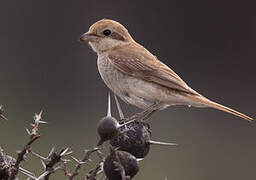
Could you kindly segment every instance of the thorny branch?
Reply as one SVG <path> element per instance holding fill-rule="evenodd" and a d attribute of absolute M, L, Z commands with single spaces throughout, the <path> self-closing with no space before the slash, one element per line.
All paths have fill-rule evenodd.
<path fill-rule="evenodd" d="M 69 173 L 67 169 L 66 165 L 70 160 L 64 158 L 72 153 L 68 148 L 62 149 L 59 153 L 55 152 L 55 148 L 52 148 L 50 152 L 46 158 L 36 153 L 31 150 L 31 145 L 41 136 L 38 132 L 39 124 L 47 122 L 42 121 L 42 110 L 39 114 L 35 114 L 34 119 L 34 123 L 30 125 L 33 127 L 30 131 L 26 128 L 27 133 L 30 135 L 29 140 L 22 150 L 18 152 L 18 156 L 16 160 L 10 156 L 6 155 L 0 147 L 0 179 L 7 179 L 12 180 L 16 179 L 16 177 L 19 171 L 21 172 L 30 178 L 36 180 L 48 180 L 51 174 L 55 173 L 58 170 L 63 170 L 68 179 L 71 180 L 78 175 L 79 171 L 82 166 L 86 161 L 90 161 L 90 157 L 93 153 L 97 153 L 101 160 L 103 160 L 101 153 L 98 147 L 92 149 L 85 152 L 84 157 L 80 160 L 75 159 L 77 158 L 72 157 L 77 163 L 73 173 Z M 39 176 L 37 177 L 32 173 L 20 167 L 21 162 L 24 161 L 25 157 L 28 152 L 40 159 L 44 168 L 44 172 Z M 96 166 L 96 168 L 92 170 L 86 175 L 85 179 L 91 180 L 96 179 L 97 174 L 101 172 L 103 168 L 102 167 L 102 161 Z M 0 115 L 2 115 L 4 111 L 2 110 L 2 106 L 0 106 Z M 57 163 L 62 163 L 62 165 L 55 167 Z M 2 173 L 4 174 L 2 178 Z"/>
<path fill-rule="evenodd" d="M 5 119 L 3 120 L 7 120 L 7 119 L 4 115 L 4 110 L 1 104 L 0 106 L 0 118 Z"/>
<path fill-rule="evenodd" d="M 2 148 L 0 146 L 0 179 L 7 179 L 9 177 L 10 173 L 10 167 L 12 167 L 14 165 L 16 160 L 10 156 L 6 155 Z"/>
<path fill-rule="evenodd" d="M 0 179 L 3 180 L 1 179 L 5 180 L 10 179 L 10 178 L 12 171 L 12 167 L 15 165 L 16 159 L 12 158 L 14 157 L 9 156 L 4 153 L 3 149 L 0 148 Z M 19 171 L 29 177 L 33 179 L 34 179 L 35 175 L 32 173 L 28 171 L 23 168 L 19 167 Z"/>
<path fill-rule="evenodd" d="M 68 153 L 68 148 L 65 149 L 62 149 L 59 154 L 53 153 L 51 156 L 51 160 L 47 163 L 46 164 L 46 168 L 45 168 L 49 173 L 45 176 L 45 180 L 48 180 L 51 174 L 55 172 L 58 168 L 58 167 L 54 169 L 55 164 L 59 163 L 60 162 L 66 162 L 70 161 L 62 158 L 72 153 L 72 151 L 69 151 Z"/>
<path fill-rule="evenodd" d="M 67 178 L 67 180 L 72 180 L 78 175 L 80 170 L 85 162 L 90 161 L 90 156 L 96 152 L 99 157 L 100 161 L 96 164 L 95 168 L 91 170 L 85 175 L 84 180 L 94 180 L 101 179 L 104 174 L 111 179 L 111 174 L 109 175 L 106 170 L 108 165 L 105 160 L 109 158 L 115 158 L 110 160 L 114 163 L 114 168 L 110 167 L 110 173 L 114 173 L 118 172 L 118 176 L 123 180 L 127 180 L 132 178 L 138 171 L 138 165 L 135 157 L 127 151 L 127 153 L 135 159 L 135 166 L 130 167 L 136 167 L 133 175 L 129 170 L 121 161 L 125 156 L 120 156 L 114 148 L 109 151 L 113 154 L 108 155 L 106 159 L 101 155 L 100 147 L 95 147 L 85 152 L 81 160 L 76 159 L 75 157 L 70 156 L 76 163 L 75 167 L 72 173 L 69 172 L 67 168 L 67 164 L 70 160 L 65 158 L 73 152 L 67 148 L 63 149 L 59 152 L 55 152 L 55 148 L 52 148 L 50 152 L 46 158 L 42 156 L 33 151 L 31 146 L 40 136 L 39 131 L 38 133 L 39 124 L 47 122 L 42 121 L 42 110 L 39 114 L 35 114 L 34 118 L 34 122 L 35 123 L 31 124 L 33 128 L 29 131 L 26 127 L 26 130 L 29 135 L 29 140 L 22 150 L 18 152 L 18 156 L 16 160 L 10 156 L 6 155 L 0 146 L 0 179 L 7 180 L 12 180 L 17 179 L 18 172 L 25 174 L 29 179 L 38 180 L 49 180 L 50 176 L 58 170 L 62 170 Z M 148 119 L 155 110 L 158 105 L 159 104 L 155 104 L 151 107 L 147 109 L 128 118 L 124 118 L 124 116 L 119 103 L 116 97 L 115 98 L 118 110 L 120 117 L 119 123 L 123 125 L 131 121 L 137 121 L 144 124 L 143 120 L 144 121 Z M 27 153 L 30 153 L 40 159 L 45 170 L 37 177 L 32 173 L 20 167 L 21 162 L 25 159 Z M 4 110 L 0 104 L 0 118 L 7 119 L 4 115 Z M 103 165 L 105 173 L 100 174 L 103 170 Z M 133 127 L 129 127 L 130 129 Z M 142 148 L 145 146 L 141 146 Z"/>
<path fill-rule="evenodd" d="M 56 171 L 60 169 L 64 170 L 64 167 L 61 166 L 53 167 L 60 162 L 61 162 L 64 164 L 68 162 L 70 160 L 64 158 L 72 153 L 72 151 L 68 151 L 70 150 L 68 148 L 64 149 L 63 149 L 58 153 L 54 152 L 55 148 L 53 147 L 50 152 L 48 156 L 46 158 L 36 153 L 31 151 L 32 154 L 40 159 L 41 161 L 45 171 L 36 179 L 41 179 L 48 180 L 51 174 L 55 173 Z"/>
<path fill-rule="evenodd" d="M 96 167 L 96 168 L 92 170 L 85 176 L 84 180 L 96 180 L 97 179 L 97 175 L 101 172 L 103 171 L 103 163 L 99 163 Z"/>
<path fill-rule="evenodd" d="M 18 152 L 18 157 L 15 164 L 12 168 L 11 177 L 10 175 L 10 180 L 14 180 L 16 176 L 18 173 L 20 163 L 25 159 L 25 154 L 29 152 L 31 147 L 31 144 L 40 137 L 39 133 L 38 135 L 33 135 L 30 139 L 28 143 L 27 143 L 22 151 Z"/>
<path fill-rule="evenodd" d="M 74 177 L 78 175 L 79 171 L 79 169 L 80 169 L 82 165 L 86 163 L 86 161 L 89 161 L 90 159 L 90 155 L 96 152 L 100 153 L 98 152 L 100 152 L 98 147 L 96 147 L 94 148 L 86 151 L 83 158 L 81 159 L 83 160 L 79 160 L 73 157 L 72 157 L 77 163 L 77 164 L 75 168 L 73 173 L 69 175 L 68 179 L 71 180 L 73 180 Z"/>
<path fill-rule="evenodd" d="M 23 150 L 19 151 L 18 153 L 18 157 L 15 163 L 11 168 L 10 180 L 14 180 L 17 174 L 18 174 L 20 163 L 25 159 L 25 155 L 30 151 L 31 151 L 31 146 L 40 136 L 40 134 L 38 132 L 38 128 L 40 123 L 47 123 L 43 121 L 42 120 L 42 110 L 39 114 L 35 114 L 34 119 L 34 123 L 30 125 L 34 126 L 33 127 L 31 131 L 31 133 L 27 128 L 26 130 L 30 136 L 29 142 L 24 146 Z"/>

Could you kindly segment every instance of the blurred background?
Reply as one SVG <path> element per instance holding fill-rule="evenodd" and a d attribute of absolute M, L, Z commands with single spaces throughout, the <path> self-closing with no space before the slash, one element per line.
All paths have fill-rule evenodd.
<path fill-rule="evenodd" d="M 16 150 L 21 149 L 28 138 L 25 129 L 32 120 L 34 113 L 44 109 L 43 118 L 50 124 L 40 126 L 41 138 L 33 146 L 33 150 L 45 156 L 54 145 L 58 149 L 65 147 L 70 147 L 77 158 L 81 157 L 84 149 L 92 147 L 98 140 L 96 129 L 97 121 L 106 114 L 107 98 L 107 89 L 99 75 L 96 63 L 96 55 L 87 44 L 78 42 L 79 36 L 88 30 L 89 26 L 98 20 L 105 18 L 117 20 L 127 28 L 135 40 L 143 45 L 176 72 L 194 89 L 213 100 L 238 110 L 255 118 L 256 82 L 255 70 L 256 66 L 256 22 L 255 7 L 251 1 L 211 0 L 137 1 L 86 1 L 82 0 L 72 1 L 66 0 L 58 1 L 42 0 L 38 1 L 30 0 L 23 1 L 17 0 L 1 1 L 0 11 L 0 104 L 4 105 L 9 122 L 0 121 L 0 145 L 7 153 L 16 157 Z M 140 172 L 134 179 L 163 179 L 167 177 L 171 180 L 227 180 L 255 179 L 256 155 L 256 129 L 255 125 L 226 113 L 211 109 L 200 109 L 184 107 L 172 107 L 153 116 L 150 122 L 153 133 L 153 139 L 179 143 L 178 147 L 164 147 L 152 146 L 149 154 L 140 164 Z M 38 175 L 42 170 L 41 162 L 33 159 L 31 161 L 22 163 L 23 167 L 34 172 Z M 127 116 L 139 110 L 129 106 L 121 104 Z M 52 175 L 52 179 L 64 179 L 63 172 Z M 20 175 L 21 180 L 26 176 Z M 87 169 L 83 168 L 82 173 Z"/>

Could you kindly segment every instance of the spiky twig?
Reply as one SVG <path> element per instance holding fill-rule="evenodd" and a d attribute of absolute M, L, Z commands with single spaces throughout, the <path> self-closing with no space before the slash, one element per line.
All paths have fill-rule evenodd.
<path fill-rule="evenodd" d="M 0 107 L 0 118 L 5 119 L 3 120 L 7 120 L 7 118 L 2 114 L 4 114 L 4 110 L 1 104 Z"/>
<path fill-rule="evenodd" d="M 34 173 L 31 172 L 21 167 L 19 167 L 19 172 L 20 172 L 27 176 L 29 180 L 30 178 L 36 180 L 37 178 Z"/>
<path fill-rule="evenodd" d="M 38 132 L 38 127 L 40 123 L 47 123 L 43 121 L 42 120 L 42 110 L 39 114 L 35 114 L 34 119 L 34 123 L 32 124 L 33 128 L 32 127 L 31 133 L 27 128 L 26 130 L 30 136 L 30 138 L 28 142 L 24 147 L 23 150 L 19 151 L 18 153 L 18 157 L 15 163 L 11 168 L 10 180 L 14 180 L 17 174 L 18 174 L 20 163 L 25 159 L 25 155 L 30 151 L 31 151 L 31 146 L 40 136 L 40 134 Z"/>
<path fill-rule="evenodd" d="M 2 148 L 0 146 L 0 179 L 7 179 L 10 175 L 10 167 L 14 165 L 16 160 L 10 156 L 6 155 Z"/>
<path fill-rule="evenodd" d="M 79 160 L 73 157 L 72 157 L 77 163 L 76 167 L 75 168 L 73 173 L 69 175 L 68 179 L 71 180 L 73 180 L 74 177 L 78 175 L 79 171 L 80 167 L 81 169 L 82 163 L 83 165 L 86 161 L 90 160 L 89 158 L 91 157 L 89 156 L 95 152 L 98 152 L 99 150 L 99 148 L 95 147 L 97 148 L 90 149 L 92 150 L 87 150 L 85 153 L 83 158 L 81 159 L 83 160 Z"/>
<path fill-rule="evenodd" d="M 97 180 L 97 175 L 103 171 L 103 162 L 100 162 L 96 167 L 96 168 L 91 170 L 85 177 L 84 180 Z"/>
<path fill-rule="evenodd" d="M 61 162 L 65 163 L 69 161 L 69 160 L 63 158 L 73 153 L 72 152 L 71 150 L 70 152 L 68 148 L 64 149 L 63 149 L 58 153 L 54 152 L 55 148 L 52 148 L 50 152 L 46 158 L 34 152 L 30 152 L 35 156 L 38 157 L 41 161 L 45 171 L 38 177 L 38 179 L 42 179 L 47 180 L 49 179 L 50 175 L 57 171 L 59 169 L 63 169 L 63 167 L 59 166 L 58 167 L 54 167 L 57 163 Z"/>
<path fill-rule="evenodd" d="M 30 150 L 31 146 L 32 143 L 40 137 L 40 135 L 38 134 L 36 135 L 31 136 L 29 141 L 25 146 L 23 149 L 23 150 L 18 152 L 18 157 L 14 166 L 12 167 L 12 171 L 10 179 L 13 180 L 14 180 L 16 176 L 18 173 L 20 163 L 24 160 L 25 156 L 26 153 Z"/>

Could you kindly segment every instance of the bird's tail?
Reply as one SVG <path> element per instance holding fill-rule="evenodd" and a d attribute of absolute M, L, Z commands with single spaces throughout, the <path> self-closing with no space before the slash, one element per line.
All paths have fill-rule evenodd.
<path fill-rule="evenodd" d="M 212 101 L 204 97 L 199 95 L 200 96 L 192 96 L 191 98 L 197 101 L 198 102 L 199 102 L 208 107 L 214 108 L 220 110 L 234 115 L 244 119 L 248 121 L 253 121 L 254 119 L 246 115 L 235 110 L 225 106 Z"/>

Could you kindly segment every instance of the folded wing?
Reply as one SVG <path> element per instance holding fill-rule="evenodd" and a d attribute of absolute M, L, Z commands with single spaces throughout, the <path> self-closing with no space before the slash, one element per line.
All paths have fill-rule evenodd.
<path fill-rule="evenodd" d="M 115 49 L 110 52 L 107 59 L 111 62 L 113 66 L 122 72 L 129 75 L 142 79 L 146 81 L 152 82 L 171 89 L 191 94 L 200 95 L 192 89 L 172 70 L 140 45 L 134 45 L 130 45 L 124 48 Z"/>

